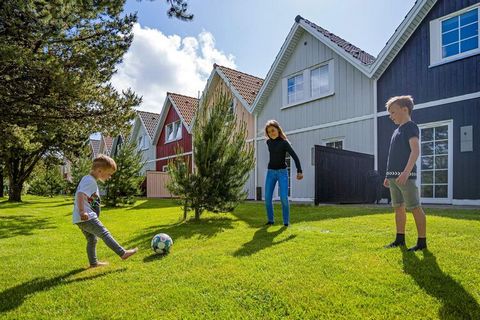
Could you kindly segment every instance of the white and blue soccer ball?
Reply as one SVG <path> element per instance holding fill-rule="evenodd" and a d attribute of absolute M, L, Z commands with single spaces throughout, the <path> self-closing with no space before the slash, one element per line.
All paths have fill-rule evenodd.
<path fill-rule="evenodd" d="M 162 233 L 155 235 L 152 239 L 151 243 L 151 247 L 154 252 L 160 254 L 167 254 L 169 253 L 172 246 L 173 246 L 173 242 L 172 238 L 168 235 L 164 233 Z"/>

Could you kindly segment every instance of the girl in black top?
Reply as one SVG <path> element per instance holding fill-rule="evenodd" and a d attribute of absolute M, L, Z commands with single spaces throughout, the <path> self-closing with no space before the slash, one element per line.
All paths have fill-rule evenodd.
<path fill-rule="evenodd" d="M 270 157 L 265 183 L 265 202 L 267 214 L 267 221 L 266 225 L 273 225 L 274 221 L 274 216 L 272 199 L 275 186 L 278 180 L 281 201 L 284 226 L 288 227 L 289 223 L 288 178 L 288 173 L 285 159 L 287 151 L 293 159 L 297 170 L 297 179 L 301 180 L 303 177 L 301 166 L 299 159 L 289 143 L 285 134 L 277 121 L 271 120 L 265 124 L 265 135 Z"/>

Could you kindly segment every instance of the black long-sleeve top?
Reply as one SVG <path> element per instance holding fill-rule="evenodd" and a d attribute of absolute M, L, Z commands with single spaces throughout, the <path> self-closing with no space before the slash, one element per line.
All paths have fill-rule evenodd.
<path fill-rule="evenodd" d="M 277 139 L 267 139 L 267 144 L 270 156 L 270 159 L 268 165 L 268 169 L 272 169 L 276 170 L 283 169 L 287 168 L 286 162 L 285 160 L 287 151 L 293 159 L 295 163 L 297 169 L 297 173 L 302 173 L 301 165 L 298 157 L 288 141 L 284 140 L 280 137 L 275 138 Z"/>

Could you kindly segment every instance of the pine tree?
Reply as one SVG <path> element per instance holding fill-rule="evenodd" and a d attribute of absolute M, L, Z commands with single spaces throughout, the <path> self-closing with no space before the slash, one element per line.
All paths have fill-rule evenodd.
<path fill-rule="evenodd" d="M 206 101 L 200 107 L 196 115 L 193 132 L 193 140 L 195 169 L 193 173 L 189 173 L 186 158 L 179 158 L 169 163 L 169 170 L 172 182 L 168 186 L 171 193 L 180 197 L 185 212 L 192 209 L 195 213 L 195 220 L 200 219 L 201 214 L 206 210 L 213 212 L 231 212 L 242 201 L 246 198 L 247 193 L 243 190 L 249 174 L 254 166 L 254 159 L 253 148 L 246 141 L 246 122 L 242 119 L 237 119 L 230 107 L 232 102 L 229 96 L 222 92 L 213 96 L 211 104 Z"/>
<path fill-rule="evenodd" d="M 144 178 L 141 174 L 141 170 L 144 165 L 141 154 L 137 151 L 136 146 L 134 141 L 126 141 L 120 148 L 118 153 L 114 158 L 117 165 L 117 171 L 112 176 L 112 177 L 103 184 L 105 188 L 106 194 L 103 198 L 105 205 L 114 207 L 120 204 L 132 204 L 135 202 L 135 198 L 140 192 L 140 185 Z"/>

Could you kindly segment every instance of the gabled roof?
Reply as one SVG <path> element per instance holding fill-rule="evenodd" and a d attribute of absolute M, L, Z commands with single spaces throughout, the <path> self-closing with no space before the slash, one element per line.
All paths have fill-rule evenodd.
<path fill-rule="evenodd" d="M 194 117 L 199 105 L 199 99 L 175 93 L 167 92 L 167 95 L 163 105 L 159 120 L 155 129 L 155 132 L 153 136 L 152 143 L 154 145 L 156 145 L 162 131 L 169 109 L 169 105 L 171 105 L 179 116 L 183 124 L 186 128 L 188 133 L 191 133 L 193 122 Z"/>
<path fill-rule="evenodd" d="M 147 133 L 150 137 L 152 139 L 153 139 L 155 132 L 155 130 L 160 119 L 160 114 L 143 111 L 138 110 L 137 113 L 142 123 L 145 128 Z"/>
<path fill-rule="evenodd" d="M 187 127 L 190 127 L 196 111 L 198 109 L 199 99 L 179 94 L 173 93 L 166 93 L 170 97 L 178 111 L 182 119 Z"/>
<path fill-rule="evenodd" d="M 106 154 L 109 155 L 111 151 L 111 149 L 113 142 L 113 138 L 109 136 L 106 136 L 102 135 L 103 142 L 105 146 Z"/>
<path fill-rule="evenodd" d="M 385 46 L 379 54 L 375 62 L 370 66 L 369 75 L 377 80 L 383 73 L 394 59 L 414 32 L 437 2 L 437 0 L 417 0 L 412 8 L 401 23 L 392 36 L 388 41 Z"/>
<path fill-rule="evenodd" d="M 249 74 L 232 69 L 227 67 L 214 64 L 214 69 L 226 83 L 237 97 L 244 103 L 246 102 L 245 108 L 249 110 L 251 105 L 255 99 L 264 81 L 263 79 Z"/>
<path fill-rule="evenodd" d="M 333 43 L 342 49 L 347 53 L 360 62 L 365 65 L 370 65 L 375 61 L 375 57 L 371 55 L 359 48 L 354 45 L 331 32 L 302 17 L 298 15 L 295 19 L 296 22 L 299 23 L 302 21 L 306 24 L 310 26 Z"/>
<path fill-rule="evenodd" d="M 92 150 L 92 157 L 94 158 L 98 155 L 100 148 L 100 140 L 90 139 L 90 146 Z"/>
<path fill-rule="evenodd" d="M 300 39 L 305 32 L 309 33 L 360 71 L 368 77 L 369 66 L 374 62 L 375 58 L 371 55 L 362 50 L 338 36 L 322 28 L 310 21 L 298 15 L 295 19 L 295 22 L 292 27 L 284 42 L 271 67 L 260 90 L 251 106 L 251 112 L 259 112 L 277 81 L 279 80 L 284 69 L 295 49 Z"/>

